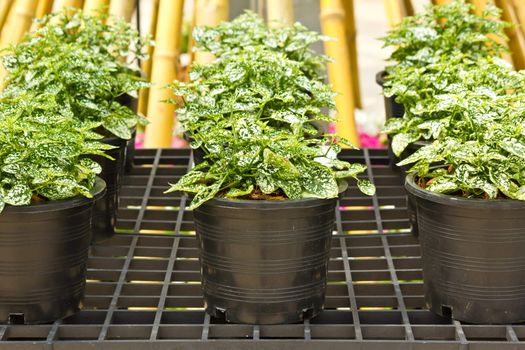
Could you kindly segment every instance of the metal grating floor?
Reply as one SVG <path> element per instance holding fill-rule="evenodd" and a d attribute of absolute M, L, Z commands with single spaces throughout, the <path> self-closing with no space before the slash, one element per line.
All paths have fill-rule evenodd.
<path fill-rule="evenodd" d="M 369 197 L 360 194 L 355 186 L 349 188 L 340 202 L 334 236 L 325 311 L 317 317 L 301 324 L 262 326 L 226 324 L 204 314 L 199 282 L 199 268 L 191 211 L 185 211 L 186 198 L 179 193 L 164 195 L 167 184 L 186 172 L 190 162 L 188 149 L 138 150 L 136 158 L 137 165 L 124 180 L 119 211 L 118 234 L 110 240 L 92 248 L 84 309 L 76 315 L 49 325 L 27 326 L 16 325 L 0 326 L 0 350 L 54 349 L 59 350 L 92 349 L 289 349 L 318 349 L 328 347 L 332 350 L 413 349 L 460 349 L 525 349 L 525 324 L 509 326 L 469 325 L 438 317 L 425 309 L 419 247 L 418 241 L 409 233 L 404 190 L 399 176 L 389 168 L 386 150 L 367 149 L 360 151 L 344 151 L 341 158 L 364 163 L 370 166 L 367 175 L 377 186 L 377 196 Z"/>

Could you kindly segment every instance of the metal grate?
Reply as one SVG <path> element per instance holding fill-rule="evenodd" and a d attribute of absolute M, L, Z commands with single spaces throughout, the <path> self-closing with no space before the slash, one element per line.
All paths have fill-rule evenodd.
<path fill-rule="evenodd" d="M 199 267 L 191 211 L 185 211 L 186 198 L 179 193 L 163 195 L 166 185 L 186 172 L 190 164 L 188 150 L 138 150 L 136 159 L 137 165 L 125 179 L 121 197 L 117 235 L 109 241 L 94 247 L 91 252 L 84 309 L 78 314 L 53 324 L 36 326 L 0 325 L 0 349 L 55 349 L 59 350 L 92 349 L 307 349 L 390 349 L 525 349 L 525 325 L 468 325 L 438 317 L 425 309 L 418 240 L 409 233 L 404 190 L 399 176 L 389 168 L 386 150 L 343 151 L 342 158 L 363 163 L 369 166 L 367 175 L 378 187 L 377 196 L 367 197 L 351 186 L 341 200 L 336 216 L 325 311 L 317 317 L 301 324 L 262 326 L 226 324 L 204 314 L 199 281 Z"/>

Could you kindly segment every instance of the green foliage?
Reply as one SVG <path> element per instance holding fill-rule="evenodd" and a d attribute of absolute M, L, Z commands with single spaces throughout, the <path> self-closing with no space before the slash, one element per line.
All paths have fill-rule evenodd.
<path fill-rule="evenodd" d="M 258 47 L 281 53 L 290 60 L 300 63 L 300 68 L 308 78 L 313 78 L 324 81 L 325 75 L 325 65 L 329 61 L 328 57 L 317 53 L 310 48 L 311 44 L 328 39 L 315 32 L 310 31 L 300 23 L 296 23 L 291 26 L 269 28 L 262 18 L 250 11 L 246 12 L 230 22 L 223 22 L 215 27 L 198 27 L 194 29 L 193 34 L 196 44 L 196 50 L 210 52 L 217 57 L 227 54 L 235 54 L 245 50 L 253 50 Z"/>
<path fill-rule="evenodd" d="M 423 14 L 407 19 L 385 39 L 385 43 L 396 48 L 391 57 L 397 64 L 388 68 L 389 77 L 385 90 L 387 96 L 397 95 L 396 101 L 403 104 L 407 113 L 401 118 L 390 118 L 385 125 L 385 132 L 391 136 L 393 150 L 399 156 L 409 143 L 424 139 L 433 141 L 428 145 L 401 161 L 398 165 L 414 164 L 410 171 L 415 173 L 420 185 L 430 191 L 476 198 L 510 198 L 525 201 L 525 72 L 514 72 L 510 65 L 499 58 L 504 48 L 494 40 L 504 38 L 503 29 L 509 25 L 500 20 L 498 10 L 490 4 L 481 18 L 471 14 L 471 6 L 462 1 L 455 1 L 448 5 L 431 7 Z"/>
<path fill-rule="evenodd" d="M 488 4 L 481 17 L 472 14 L 472 7 L 463 0 L 457 0 L 445 5 L 427 7 L 426 11 L 413 17 L 408 17 L 384 39 L 385 46 L 394 46 L 394 51 L 389 59 L 396 64 L 387 68 L 388 73 L 385 85 L 385 97 L 396 96 L 396 101 L 404 106 L 406 114 L 400 119 L 391 119 L 386 122 L 384 132 L 391 136 L 393 149 L 396 155 L 400 155 L 409 144 L 422 139 L 432 140 L 447 135 L 454 127 L 456 120 L 461 120 L 463 113 L 469 113 L 465 95 L 470 90 L 477 90 L 476 95 L 505 94 L 508 90 L 522 89 L 522 75 L 512 74 L 510 66 L 497 58 L 506 49 L 497 41 L 505 38 L 503 29 L 510 25 L 500 20 L 500 11 L 493 4 Z"/>
<path fill-rule="evenodd" d="M 183 102 L 178 110 L 178 118 L 185 131 L 190 135 L 192 148 L 201 148 L 206 154 L 205 161 L 180 179 L 169 191 L 184 191 L 196 194 L 189 208 L 195 208 L 213 197 L 220 196 L 231 198 L 241 197 L 256 191 L 271 195 L 281 191 L 290 199 L 311 197 L 320 198 L 336 198 L 347 177 L 356 177 L 367 168 L 360 164 L 352 164 L 336 159 L 340 148 L 337 138 L 332 134 L 314 138 L 318 132 L 312 125 L 312 121 L 332 121 L 331 117 L 323 113 L 322 108 L 334 108 L 333 93 L 310 69 L 312 61 L 324 59 L 303 48 L 297 48 L 298 52 L 270 45 L 265 42 L 272 32 L 262 24 L 262 20 L 249 12 L 231 23 L 224 23 L 217 29 L 196 30 L 196 39 L 199 47 L 209 47 L 221 37 L 220 45 L 210 47 L 219 58 L 210 64 L 194 66 L 189 83 L 175 81 L 172 86 L 175 94 L 183 97 Z M 301 26 L 281 30 L 291 36 L 281 42 L 302 42 L 304 31 Z M 359 188 L 370 196 L 376 190 L 368 180 L 358 179 Z M 243 18 L 252 23 L 243 30 Z M 300 51 L 310 53 L 301 58 Z"/>
<path fill-rule="evenodd" d="M 488 3 L 480 17 L 472 13 L 473 5 L 468 4 L 465 0 L 455 0 L 445 5 L 427 6 L 426 10 L 414 16 L 407 17 L 383 39 L 385 46 L 394 47 L 390 60 L 396 62 L 398 66 L 416 66 L 420 67 L 439 62 L 444 57 L 462 54 L 471 59 L 475 59 L 479 57 L 486 57 L 497 56 L 506 49 L 499 41 L 506 38 L 503 30 L 510 25 L 500 20 L 501 12 L 494 4 Z M 394 74 L 389 67 L 388 71 L 389 75 Z"/>
<path fill-rule="evenodd" d="M 130 129 L 138 124 L 145 124 L 146 120 L 120 104 L 117 100 L 119 96 L 127 93 L 136 97 L 136 91 L 149 85 L 139 78 L 135 62 L 139 59 L 147 59 L 147 54 L 143 53 L 145 45 L 150 44 L 149 40 L 140 37 L 136 31 L 122 19 L 114 19 L 112 25 L 103 24 L 106 18 L 88 16 L 77 10 L 65 8 L 62 12 L 47 16 L 41 21 L 42 27 L 28 34 L 20 44 L 9 49 L 3 58 L 3 62 L 8 74 L 4 96 L 15 97 L 29 90 L 45 94 L 56 94 L 58 103 L 73 111 L 74 115 L 80 120 L 99 124 L 112 134 L 124 139 L 131 138 Z"/>
<path fill-rule="evenodd" d="M 97 125 L 86 121 L 82 122 L 74 118 L 74 111 L 63 106 L 53 93 L 31 93 L 27 92 L 12 99 L 5 99 L 0 102 L 0 212 L 5 204 L 14 205 L 28 205 L 34 197 L 51 200 L 67 199 L 80 195 L 91 197 L 90 191 L 93 186 L 96 174 L 101 171 L 100 166 L 85 156 L 91 154 L 104 155 L 103 151 L 112 147 L 96 141 L 101 136 L 91 131 Z"/>

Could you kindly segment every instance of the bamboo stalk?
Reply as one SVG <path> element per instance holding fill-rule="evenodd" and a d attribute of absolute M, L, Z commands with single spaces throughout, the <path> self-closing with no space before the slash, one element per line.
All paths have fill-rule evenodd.
<path fill-rule="evenodd" d="M 432 3 L 435 5 L 444 5 L 449 3 L 453 0 L 432 0 Z"/>
<path fill-rule="evenodd" d="M 55 0 L 54 6 L 53 8 L 57 10 L 59 10 L 63 8 L 64 7 L 69 7 L 82 8 L 83 2 L 83 0 Z"/>
<path fill-rule="evenodd" d="M 150 26 L 149 33 L 152 37 L 156 37 L 156 28 L 158 16 L 159 0 L 153 0 Z M 147 110 L 149 95 L 149 89 L 140 89 L 139 93 L 138 112 L 144 115 L 147 115 Z M 154 46 L 150 45 L 148 48 L 148 54 L 150 59 L 142 62 L 142 66 L 141 68 L 145 78 L 150 81 L 151 75 L 152 59 L 154 52 Z"/>
<path fill-rule="evenodd" d="M 293 0 L 266 0 L 267 4 L 267 19 L 269 27 L 277 27 L 294 24 L 294 11 Z"/>
<path fill-rule="evenodd" d="M 517 15 L 520 26 L 521 31 L 525 34 L 525 2 L 522 0 L 513 0 L 511 1 Z"/>
<path fill-rule="evenodd" d="M 130 22 L 135 8 L 135 0 L 111 0 L 109 10 L 109 14 L 118 17 L 123 17 L 128 22 Z"/>
<path fill-rule="evenodd" d="M 405 12 L 405 16 L 413 16 L 415 13 L 413 5 L 411 0 L 402 0 L 402 4 Z"/>
<path fill-rule="evenodd" d="M 16 0 L 13 5 L 6 20 L 5 25 L 2 29 L 0 37 L 0 48 L 4 48 L 11 44 L 15 44 L 19 42 L 30 28 L 32 23 L 32 20 L 36 13 L 38 2 L 33 0 Z"/>
<path fill-rule="evenodd" d="M 10 8 L 13 3 L 13 0 L 0 0 L 0 28 L 2 28 L 8 16 Z"/>
<path fill-rule="evenodd" d="M 227 20 L 229 15 L 229 0 L 195 0 L 196 21 L 195 19 L 196 26 L 215 26 L 221 22 Z M 209 62 L 214 60 L 213 55 L 207 52 L 196 52 L 194 58 L 196 62 L 203 63 Z"/>
<path fill-rule="evenodd" d="M 353 0 L 349 0 L 345 1 L 342 1 L 344 7 L 345 17 L 345 23 L 346 35 L 348 43 L 348 56 L 349 56 L 352 74 L 353 80 L 352 78 L 354 96 L 355 106 L 357 108 L 363 108 L 362 104 L 360 84 L 359 71 L 358 66 L 357 43 L 357 34 L 355 21 L 354 8 L 354 4 Z"/>
<path fill-rule="evenodd" d="M 512 53 L 512 61 L 514 65 L 515 69 L 521 70 L 525 68 L 525 37 L 523 32 L 515 27 L 506 28 L 506 33 L 509 38 L 508 44 L 510 49 Z M 496 0 L 495 2 L 498 7 L 502 10 L 502 19 L 508 22 L 517 23 L 518 20 L 517 15 L 514 10 L 514 8 L 508 0 Z"/>
<path fill-rule="evenodd" d="M 38 0 L 38 4 L 36 14 L 36 18 L 41 18 L 52 11 L 53 4 L 53 0 Z"/>
<path fill-rule="evenodd" d="M 172 91 L 165 86 L 170 83 L 175 79 L 177 72 L 177 61 L 180 49 L 182 36 L 181 33 L 184 0 L 160 0 L 158 14 L 158 18 L 156 30 L 156 45 L 152 61 L 152 71 L 151 80 L 153 84 L 152 88 L 150 89 L 147 113 L 150 123 L 146 128 L 145 143 L 146 148 L 170 147 L 171 145 L 174 120 L 174 105 L 163 102 L 162 101 L 173 97 Z"/>
<path fill-rule="evenodd" d="M 53 5 L 53 0 L 37 0 L 38 2 L 35 18 L 40 19 L 52 11 Z M 31 27 L 31 31 L 32 31 L 40 27 L 39 23 L 33 22 Z"/>
<path fill-rule="evenodd" d="M 323 34 L 337 39 L 337 41 L 326 41 L 324 44 L 326 54 L 336 61 L 328 64 L 328 70 L 329 80 L 338 94 L 335 98 L 338 119 L 336 125 L 338 134 L 348 139 L 357 146 L 360 145 L 354 117 L 355 113 L 355 108 L 354 93 L 352 83 L 353 76 L 348 54 L 348 45 L 345 26 L 345 18 L 342 0 L 321 0 L 321 26 Z"/>
<path fill-rule="evenodd" d="M 387 21 L 390 27 L 394 27 L 395 26 L 401 22 L 403 17 L 403 12 L 400 1 L 398 0 L 384 0 L 384 5 L 387 16 Z"/>
<path fill-rule="evenodd" d="M 192 64 L 195 58 L 195 52 L 193 52 L 193 49 L 195 45 L 195 41 L 192 34 L 194 27 L 195 29 L 196 23 L 196 16 L 197 18 L 196 12 L 197 12 L 195 7 L 192 13 L 192 15 L 191 24 L 189 30 L 188 48 L 189 62 L 188 66 L 191 67 Z"/>
<path fill-rule="evenodd" d="M 92 15 L 99 15 L 108 11 L 108 9 L 107 5 L 109 4 L 109 0 L 85 0 L 85 1 L 83 9 L 84 13 Z"/>

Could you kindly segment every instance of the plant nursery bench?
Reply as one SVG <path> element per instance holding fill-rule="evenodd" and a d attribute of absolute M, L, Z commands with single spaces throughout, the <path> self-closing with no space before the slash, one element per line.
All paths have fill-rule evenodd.
<path fill-rule="evenodd" d="M 509 325 L 469 325 L 434 315 L 425 306 L 418 239 L 411 234 L 406 206 L 406 196 L 400 175 L 388 165 L 387 150 L 378 149 L 343 151 L 340 158 L 368 165 L 367 176 L 377 185 L 377 194 L 372 197 L 365 196 L 355 187 L 350 187 L 341 198 L 336 215 L 329 270 L 325 311 L 313 319 L 300 324 L 274 325 L 256 325 L 228 324 L 221 320 L 210 318 L 203 310 L 197 249 L 191 211 L 184 210 L 188 203 L 187 198 L 177 193 L 163 194 L 169 182 L 184 174 L 191 165 L 189 150 L 175 149 L 137 150 L 134 169 L 124 178 L 120 198 L 117 234 L 111 239 L 92 247 L 88 270 L 88 281 L 83 309 L 75 315 L 52 324 L 28 326 L 14 324 L 0 327 L 0 350 L 144 349 L 152 350 L 171 349 L 255 349 L 259 350 L 274 349 L 328 349 L 333 350 L 412 349 L 456 350 L 477 349 L 525 349 L 525 324 Z"/>

